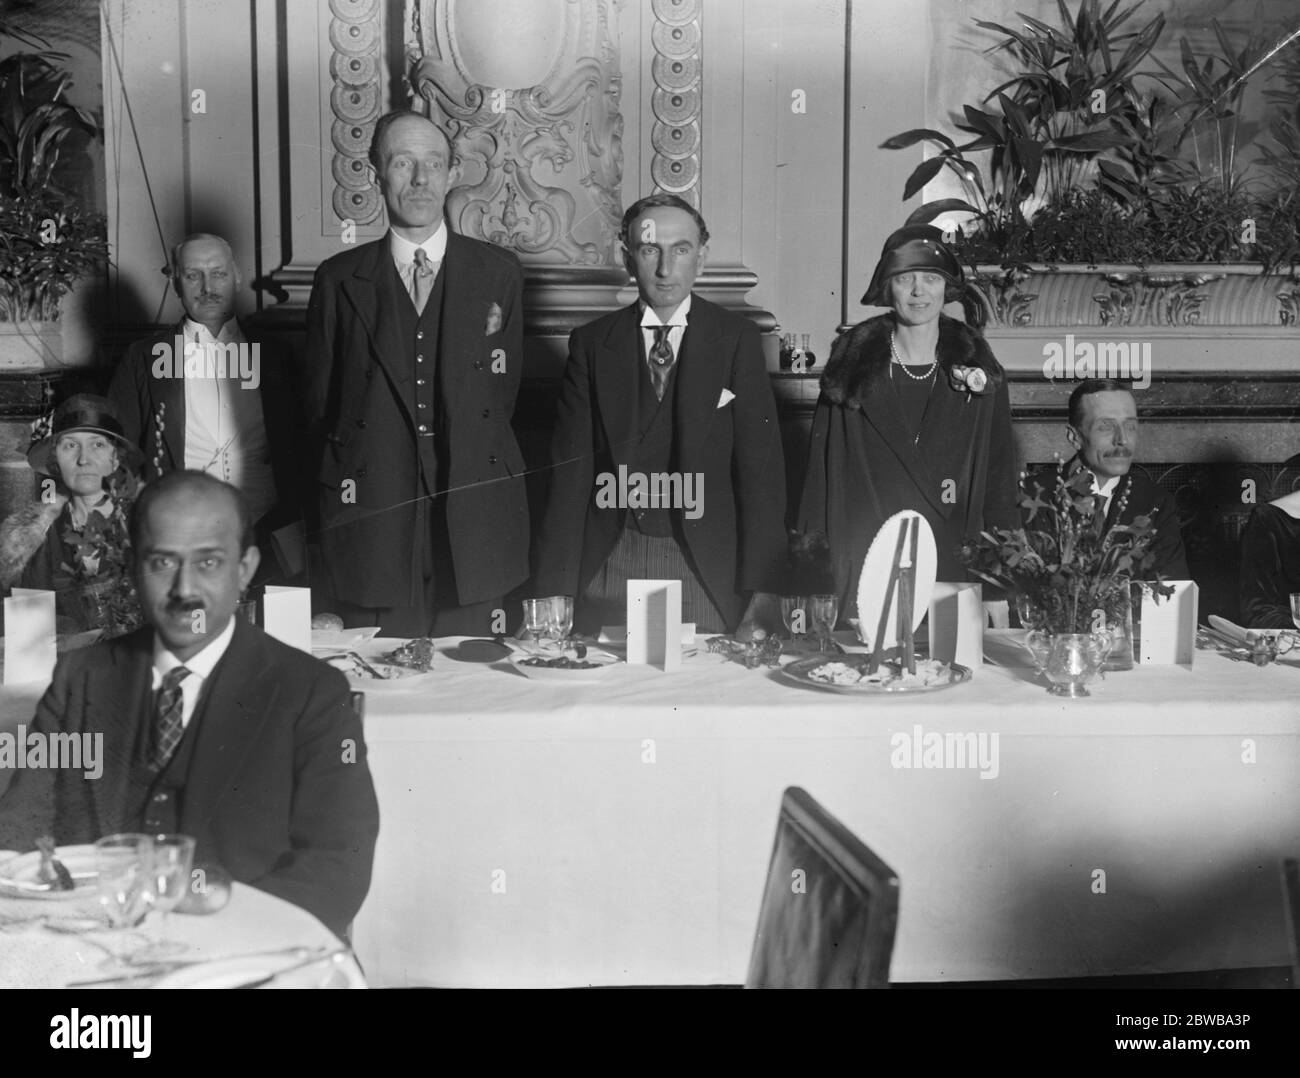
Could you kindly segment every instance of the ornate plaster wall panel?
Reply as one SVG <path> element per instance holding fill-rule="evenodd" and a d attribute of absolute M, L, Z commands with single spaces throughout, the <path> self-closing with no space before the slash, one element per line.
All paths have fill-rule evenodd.
<path fill-rule="evenodd" d="M 447 131 L 462 167 L 461 183 L 447 195 L 448 219 L 456 232 L 509 247 L 527 263 L 616 267 L 617 231 L 621 216 L 622 151 L 621 78 L 617 43 L 620 0 L 407 0 L 408 56 L 414 92 L 429 103 L 431 116 Z"/>
<path fill-rule="evenodd" d="M 652 153 L 651 174 L 656 191 L 678 195 L 698 208 L 700 204 L 701 159 L 702 57 L 701 0 L 653 0 L 654 23 L 651 34 L 655 54 L 652 63 L 653 92 L 652 105 L 655 121 L 651 134 Z"/>
<path fill-rule="evenodd" d="M 334 184 L 330 205 L 338 221 L 351 220 L 361 226 L 381 223 L 382 200 L 377 188 L 371 184 L 366 162 L 375 122 L 381 114 L 380 74 L 382 37 L 381 0 L 330 0 L 329 42 L 332 50 L 328 61 L 331 84 L 329 100 L 333 118 L 330 133 L 332 147 L 331 174 Z M 325 221 L 326 231 L 336 228 L 336 222 Z"/>

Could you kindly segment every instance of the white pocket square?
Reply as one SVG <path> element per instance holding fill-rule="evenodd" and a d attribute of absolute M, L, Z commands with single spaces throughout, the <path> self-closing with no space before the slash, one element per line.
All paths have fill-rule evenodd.
<path fill-rule="evenodd" d="M 729 404 L 736 396 L 732 391 L 724 387 L 721 392 L 718 403 L 715 407 L 721 408 Z"/>

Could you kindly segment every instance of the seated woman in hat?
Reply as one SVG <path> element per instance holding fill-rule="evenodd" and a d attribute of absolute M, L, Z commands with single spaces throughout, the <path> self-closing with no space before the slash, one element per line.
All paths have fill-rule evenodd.
<path fill-rule="evenodd" d="M 1240 590 L 1241 618 L 1244 625 L 1251 628 L 1295 628 L 1290 599 L 1291 594 L 1300 594 L 1300 488 L 1253 509 L 1241 537 Z M 1300 454 L 1285 462 L 1288 470 L 1300 468 Z"/>
<path fill-rule="evenodd" d="M 37 473 L 39 495 L 35 502 L 9 515 L 0 525 L 0 589 L 17 586 L 55 590 L 60 628 L 66 631 L 104 630 L 106 636 L 117 636 L 140 625 L 142 618 L 131 575 L 127 515 L 138 489 L 139 450 L 126 440 L 111 403 L 102 397 L 86 394 L 73 396 L 55 410 L 50 436 L 35 441 L 28 452 L 29 463 Z"/>
<path fill-rule="evenodd" d="M 893 311 L 861 322 L 836 340 L 821 382 L 798 521 L 801 529 L 827 534 L 842 617 L 855 613 L 859 572 L 872 540 L 886 519 L 905 508 L 921 513 L 935 532 L 939 580 L 964 581 L 969 578 L 957 555 L 963 539 L 990 527 L 1018 527 L 1017 477 L 1006 376 L 980 333 L 941 312 L 945 304 L 962 298 L 965 277 L 958 261 L 933 225 L 903 227 L 889 237 L 862 303 L 891 307 Z"/>

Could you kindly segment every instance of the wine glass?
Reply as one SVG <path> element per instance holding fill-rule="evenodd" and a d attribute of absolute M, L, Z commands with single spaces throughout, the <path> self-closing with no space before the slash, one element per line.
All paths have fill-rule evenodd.
<path fill-rule="evenodd" d="M 1300 627 L 1300 592 L 1289 594 L 1289 601 L 1292 620 L 1298 630 Z"/>
<path fill-rule="evenodd" d="M 811 630 L 816 634 L 818 651 L 823 653 L 832 650 L 832 633 L 837 621 L 839 609 L 839 600 L 837 595 L 813 595 L 808 597 L 808 607 Z"/>
<path fill-rule="evenodd" d="M 149 835 L 136 833 L 119 833 L 102 838 L 95 843 L 95 857 L 99 895 L 111 926 L 124 931 L 138 924 L 147 913 L 152 896 L 152 881 L 153 841 Z M 111 955 L 106 964 L 114 966 L 125 963 L 125 954 Z"/>
<path fill-rule="evenodd" d="M 808 632 L 808 599 L 804 596 L 781 596 L 781 614 L 783 622 L 792 641 Z"/>
<path fill-rule="evenodd" d="M 555 596 L 550 598 L 550 608 L 548 618 L 548 629 L 560 646 L 568 639 L 572 631 L 574 614 L 574 601 L 572 596 Z"/>
<path fill-rule="evenodd" d="M 525 630 L 539 646 L 549 630 L 551 614 L 551 598 L 546 598 L 523 599 L 523 606 Z"/>
<path fill-rule="evenodd" d="M 189 836 L 177 834 L 162 834 L 153 837 L 152 868 L 150 874 L 152 905 L 161 911 L 159 938 L 142 951 L 132 956 L 132 962 L 150 961 L 175 955 L 187 949 L 183 943 L 166 939 L 169 913 L 184 899 L 189 888 L 196 840 Z"/>

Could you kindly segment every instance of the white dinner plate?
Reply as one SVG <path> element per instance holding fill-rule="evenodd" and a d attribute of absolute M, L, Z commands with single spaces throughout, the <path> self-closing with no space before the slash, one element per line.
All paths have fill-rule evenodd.
<path fill-rule="evenodd" d="M 559 657 L 545 655 L 537 656 L 515 652 L 509 657 L 509 661 L 517 669 L 531 679 L 546 681 L 578 683 L 588 682 L 597 679 L 611 667 L 621 662 L 616 656 L 594 649 L 589 649 L 585 661 L 598 664 L 592 667 L 577 669 L 572 668 L 525 665 L 525 660 L 536 658 Z"/>
<path fill-rule="evenodd" d="M 380 630 L 380 626 L 372 626 L 338 630 L 311 630 L 311 646 L 313 651 L 335 651 L 353 649 L 377 636 Z"/>
<path fill-rule="evenodd" d="M 365 988 L 366 984 L 351 960 L 334 960 L 324 957 L 317 963 L 297 969 L 288 969 L 300 961 L 291 955 L 252 955 L 201 963 L 175 970 L 155 982 L 154 988 L 228 989 L 234 988 L 283 969 L 288 971 L 264 987 L 269 988 Z"/>
<path fill-rule="evenodd" d="M 73 876 L 75 887 L 72 891 L 55 890 L 38 879 L 41 856 L 37 850 L 6 859 L 4 854 L 0 852 L 0 895 L 20 898 L 59 901 L 85 898 L 96 889 L 96 868 L 95 847 L 90 845 L 57 846 L 56 856 Z"/>
<path fill-rule="evenodd" d="M 408 667 L 385 662 L 377 657 L 378 653 L 390 651 L 397 646 L 376 648 L 372 642 L 364 648 L 353 648 L 369 666 L 384 676 L 380 678 L 373 677 L 342 655 L 318 654 L 316 657 L 343 671 L 354 688 L 366 691 L 394 688 L 408 688 L 420 684 L 422 680 L 432 677 L 434 671 L 421 671 Z"/>

